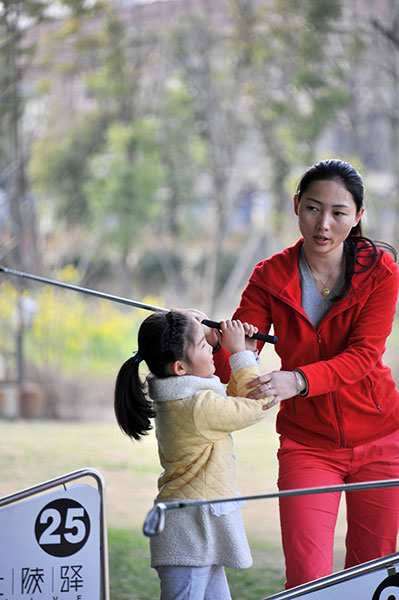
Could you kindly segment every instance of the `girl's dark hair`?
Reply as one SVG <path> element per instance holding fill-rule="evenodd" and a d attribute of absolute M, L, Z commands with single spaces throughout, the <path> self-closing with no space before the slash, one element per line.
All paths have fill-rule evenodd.
<path fill-rule="evenodd" d="M 130 358 L 122 365 L 116 379 L 114 398 L 114 408 L 117 421 L 120 427 L 128 436 L 138 440 L 152 428 L 151 421 L 155 414 L 152 404 L 146 393 L 146 385 L 141 379 L 139 373 L 139 365 L 140 359 L 145 361 L 150 371 L 158 378 L 165 378 L 173 375 L 169 367 L 175 360 L 183 360 L 191 364 L 187 350 L 194 342 L 194 334 L 193 319 L 176 311 L 165 312 L 157 312 L 152 314 L 143 321 L 138 332 L 138 354 Z"/>
<path fill-rule="evenodd" d="M 358 214 L 364 206 L 364 185 L 361 177 L 357 170 L 349 163 L 338 159 L 328 159 L 317 163 L 308 169 L 301 178 L 297 187 L 297 198 L 299 202 L 306 189 L 315 181 L 326 180 L 338 182 L 351 194 L 355 203 Z M 361 219 L 357 224 L 353 227 L 344 243 L 345 257 L 345 280 L 342 292 L 335 300 L 341 299 L 348 293 L 353 275 L 366 271 L 379 259 L 382 253 L 381 248 L 390 251 L 397 261 L 397 254 L 395 249 L 387 243 L 374 241 L 362 235 Z"/>

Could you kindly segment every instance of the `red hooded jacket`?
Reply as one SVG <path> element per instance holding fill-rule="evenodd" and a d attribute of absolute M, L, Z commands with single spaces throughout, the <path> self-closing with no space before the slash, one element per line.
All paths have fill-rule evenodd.
<path fill-rule="evenodd" d="M 354 447 L 392 433 L 399 427 L 399 394 L 389 368 L 382 363 L 386 340 L 391 331 L 398 297 L 399 277 L 398 268 L 390 254 L 384 252 L 371 268 L 364 272 L 355 274 L 348 293 L 344 298 L 334 303 L 317 328 L 312 325 L 301 306 L 301 293 L 298 270 L 298 254 L 304 240 L 300 239 L 295 245 L 257 264 L 233 317 L 254 324 L 261 331 L 267 333 L 273 323 L 275 334 L 278 338 L 275 348 L 281 360 L 281 369 L 291 371 L 298 368 L 306 375 L 310 387 L 306 397 L 296 396 L 281 403 L 277 418 L 277 432 L 304 445 L 325 448 Z M 214 354 L 217 375 L 224 381 L 228 375 L 227 353 L 222 349 Z"/>

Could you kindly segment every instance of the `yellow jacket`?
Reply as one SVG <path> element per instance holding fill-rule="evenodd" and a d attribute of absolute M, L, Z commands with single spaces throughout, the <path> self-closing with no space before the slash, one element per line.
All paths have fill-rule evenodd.
<path fill-rule="evenodd" d="M 157 379 L 151 375 L 148 376 L 149 394 L 153 401 L 156 414 L 156 432 L 160 462 L 164 470 L 158 481 L 159 492 L 157 500 L 163 500 L 173 498 L 209 500 L 235 496 L 237 492 L 236 481 L 236 462 L 233 451 L 231 432 L 250 426 L 260 420 L 266 415 L 262 408 L 266 401 L 248 399 L 244 397 L 249 390 L 245 388 L 245 384 L 259 375 L 257 364 L 253 352 L 243 351 L 230 356 L 232 374 L 226 392 L 218 377 L 203 378 L 192 376 L 171 377 L 164 379 Z"/>

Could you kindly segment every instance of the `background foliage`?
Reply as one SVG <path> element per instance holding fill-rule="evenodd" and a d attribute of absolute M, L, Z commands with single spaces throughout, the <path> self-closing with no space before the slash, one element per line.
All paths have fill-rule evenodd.
<path fill-rule="evenodd" d="M 299 175 L 311 162 L 334 155 L 349 160 L 363 173 L 367 191 L 365 233 L 371 237 L 396 245 L 399 207 L 399 40 L 399 0 L 359 1 L 225 0 L 221 2 L 170 0 L 161 2 L 61 0 L 8 0 L 0 3 L 0 80 L 2 92 L 0 112 L 0 261 L 7 266 L 140 300 L 148 295 L 156 296 L 164 306 L 197 306 L 216 319 L 232 312 L 255 262 L 294 242 L 298 234 L 291 201 Z M 64 376 L 81 389 L 85 379 L 94 390 L 93 377 L 101 378 L 115 370 L 127 346 L 134 348 L 136 325 L 142 315 L 72 295 L 14 281 L 2 282 L 5 307 L 1 314 L 0 380 L 12 380 L 19 368 L 11 363 L 23 351 L 29 378 L 44 383 L 48 397 L 60 394 L 64 386 L 53 383 Z M 36 310 L 32 328 L 25 327 L 20 311 L 9 307 L 26 295 L 34 298 Z"/>

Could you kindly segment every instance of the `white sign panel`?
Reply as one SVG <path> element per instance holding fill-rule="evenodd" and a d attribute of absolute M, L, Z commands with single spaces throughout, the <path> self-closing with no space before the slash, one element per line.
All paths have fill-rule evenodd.
<path fill-rule="evenodd" d="M 0 600 L 100 600 L 100 492 L 91 485 L 69 485 L 65 490 L 59 490 L 8 506 L 0 509 Z"/>
<path fill-rule="evenodd" d="M 347 581 L 337 583 L 331 586 L 299 596 L 301 599 L 318 600 L 399 600 L 399 579 L 398 575 L 388 576 L 387 569 L 382 569 L 373 572 L 357 576 Z"/>
<path fill-rule="evenodd" d="M 360 565 L 303 585 L 269 597 L 268 600 L 288 600 L 292 599 L 303 600 L 399 600 L 399 557 L 395 554 Z"/>

